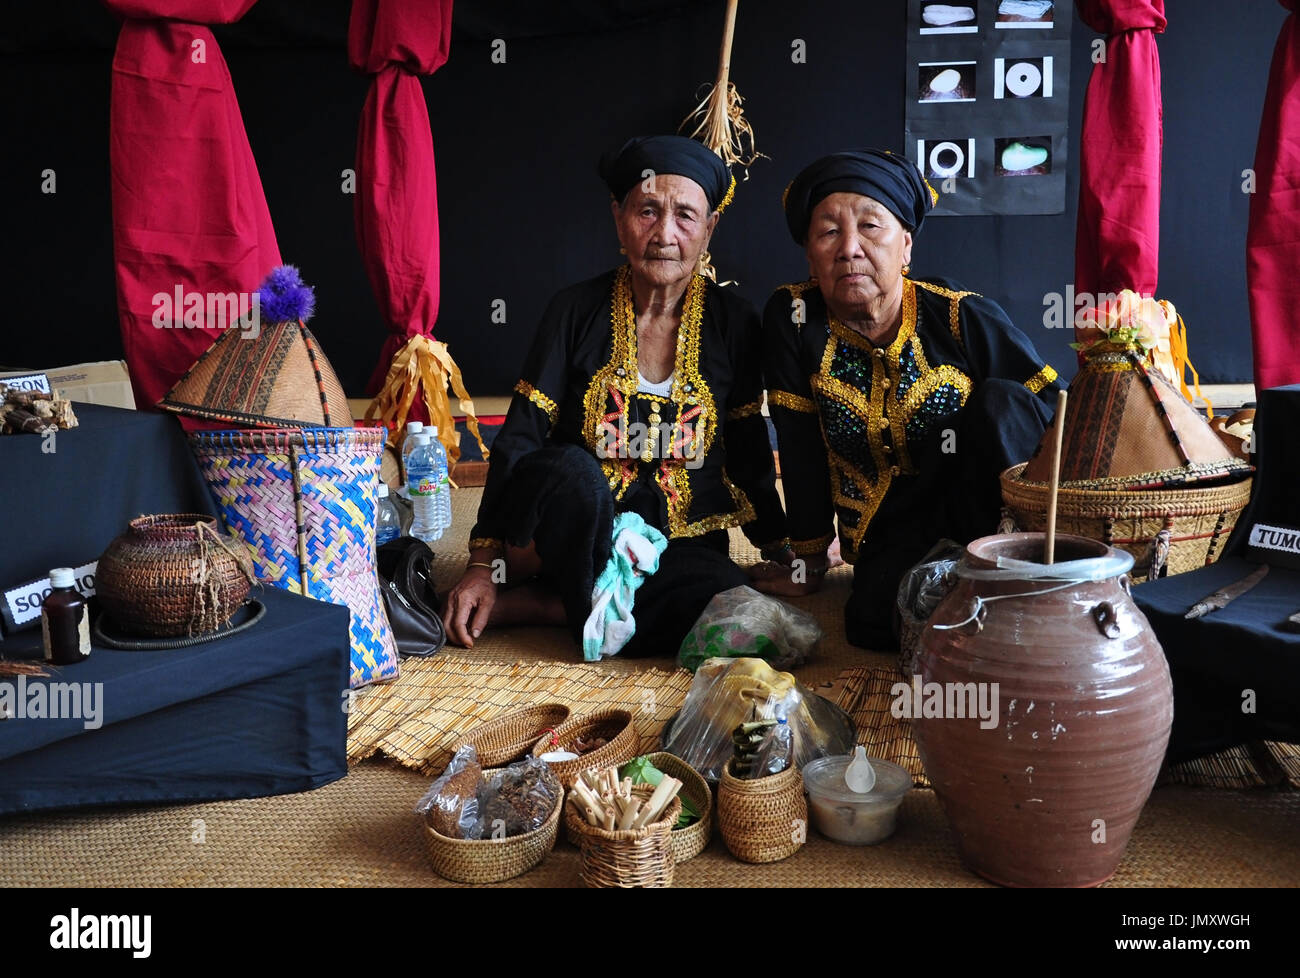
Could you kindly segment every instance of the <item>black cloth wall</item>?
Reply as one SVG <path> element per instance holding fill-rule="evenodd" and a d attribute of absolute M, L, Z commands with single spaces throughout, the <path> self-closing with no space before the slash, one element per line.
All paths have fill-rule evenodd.
<path fill-rule="evenodd" d="M 507 393 L 547 299 L 554 291 L 618 263 L 617 245 L 595 164 L 601 149 L 634 133 L 674 130 L 714 73 L 724 3 L 640 0 L 519 3 L 515 0 L 458 0 L 450 62 L 425 83 L 437 155 L 443 244 L 442 304 L 437 337 L 448 342 L 474 395 Z M 108 133 L 110 67 L 117 24 L 100 6 L 80 0 L 49 0 L 7 12 L 0 48 L 0 172 L 7 195 L 4 266 L 8 290 L 0 365 L 32 366 L 120 357 L 112 258 Z M 285 261 L 298 264 L 317 289 L 318 313 L 312 325 L 350 394 L 361 395 L 385 333 L 357 254 L 350 197 L 341 192 L 341 171 L 353 165 L 357 122 L 368 80 L 349 71 L 345 54 L 348 0 L 260 0 L 241 24 L 215 30 L 230 67 Z M 740 11 L 731 68 L 764 153 L 721 222 L 712 248 L 719 273 L 759 307 L 775 285 L 806 277 L 806 262 L 783 228 L 779 194 L 800 166 L 826 151 L 866 144 L 903 149 L 904 0 L 821 0 L 801 6 L 781 0 L 746 0 Z M 1272 48 L 1285 12 L 1274 0 L 1240 1 L 1227 24 L 1219 0 L 1177 0 L 1160 44 L 1164 77 L 1165 157 L 1160 296 L 1175 301 L 1190 325 L 1193 359 L 1208 382 L 1251 380 L 1244 246 L 1248 205 L 1241 171 L 1251 166 Z M 914 272 L 948 276 L 999 301 L 1066 377 L 1074 368 L 1069 331 L 1044 327 L 1044 295 L 1065 292 L 1072 277 L 1079 123 L 1094 34 L 1076 20 L 1072 46 L 1069 211 L 1056 217 L 936 218 L 918 235 Z M 57 193 L 41 193 L 42 170 L 55 170 Z M 506 324 L 491 321 L 495 299 L 506 301 Z M 806 42 L 806 64 L 790 58 L 796 39 Z M 505 63 L 493 63 L 494 40 L 504 39 Z"/>

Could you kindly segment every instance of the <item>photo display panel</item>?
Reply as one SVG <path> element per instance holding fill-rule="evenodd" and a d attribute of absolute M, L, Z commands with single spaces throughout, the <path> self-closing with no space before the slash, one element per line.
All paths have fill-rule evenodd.
<path fill-rule="evenodd" d="M 940 196 L 933 216 L 1058 214 L 1065 212 L 1070 41 L 1074 0 L 969 0 L 963 3 L 908 0 L 905 130 L 905 150 Z"/>

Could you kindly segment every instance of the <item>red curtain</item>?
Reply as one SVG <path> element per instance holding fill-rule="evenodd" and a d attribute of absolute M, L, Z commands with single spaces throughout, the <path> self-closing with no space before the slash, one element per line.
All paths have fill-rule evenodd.
<path fill-rule="evenodd" d="M 389 332 L 369 389 L 379 391 L 365 417 L 379 417 L 401 432 L 406 420 L 434 421 L 451 458 L 460 456 L 446 387 L 452 385 L 477 437 L 473 406 L 445 344 L 432 340 L 440 296 L 440 256 L 435 163 L 429 119 L 419 75 L 433 73 L 448 60 L 453 0 L 353 0 L 349 29 L 349 58 L 353 68 L 374 75 L 359 125 L 356 164 L 355 218 L 360 252 Z"/>
<path fill-rule="evenodd" d="M 1080 191 L 1076 235 L 1075 286 L 1077 294 L 1118 293 L 1125 288 L 1154 296 L 1158 279 L 1162 138 L 1161 72 L 1155 35 L 1165 29 L 1164 0 L 1077 0 L 1081 20 L 1105 36 L 1105 63 L 1095 63 L 1086 94 L 1080 152 Z"/>
<path fill-rule="evenodd" d="M 1254 347 L 1255 382 L 1258 390 L 1281 385 L 1300 383 L 1300 259 L 1300 27 L 1296 16 L 1297 0 L 1279 0 L 1291 13 L 1284 22 L 1273 56 L 1254 165 L 1256 186 L 1251 198 L 1247 244 L 1247 273 Z"/>
<path fill-rule="evenodd" d="M 205 25 L 238 21 L 257 0 L 102 0 L 109 10 L 123 18 L 112 68 L 110 143 L 114 245 L 120 325 L 138 407 L 151 408 L 219 335 L 211 322 L 201 329 L 156 327 L 155 312 L 180 313 L 152 300 L 160 293 L 173 300 L 178 286 L 184 293 L 251 292 L 280 259 L 271 220 L 228 70 L 214 36 Z"/>

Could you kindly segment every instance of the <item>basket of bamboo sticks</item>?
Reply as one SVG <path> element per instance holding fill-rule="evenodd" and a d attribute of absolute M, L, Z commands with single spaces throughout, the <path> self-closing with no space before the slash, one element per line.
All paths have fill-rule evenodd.
<path fill-rule="evenodd" d="M 675 861 L 680 864 L 699 854 L 711 840 L 714 822 L 712 794 L 709 785 L 698 772 L 683 760 L 668 752 L 657 752 L 647 755 L 652 765 L 666 776 L 681 781 L 680 795 L 700 816 L 683 827 L 674 822 L 671 832 Z M 580 848 L 582 816 L 576 806 L 568 805 L 564 817 L 564 829 L 567 842 Z M 587 771 L 583 777 L 592 776 L 595 772 Z M 683 803 L 683 814 L 687 806 Z"/>
<path fill-rule="evenodd" d="M 463 743 L 474 745 L 480 764 L 485 767 L 495 767 L 505 765 L 522 758 L 547 732 L 560 726 L 569 718 L 570 708 L 560 703 L 546 703 L 509 712 L 474 729 L 464 737 Z"/>
<path fill-rule="evenodd" d="M 532 755 L 538 757 L 556 751 L 565 751 L 579 755 L 577 759 L 565 761 L 547 761 L 551 769 L 567 790 L 582 771 L 614 765 L 622 765 L 637 756 L 638 740 L 631 712 L 619 709 L 611 709 L 569 719 L 561 723 L 539 740 L 533 748 Z M 588 746 L 599 741 L 604 742 L 593 748 Z"/>
<path fill-rule="evenodd" d="M 781 772 L 754 779 L 742 779 L 734 776 L 729 765 L 724 770 L 718 789 L 717 814 L 721 835 L 728 849 L 738 860 L 753 863 L 764 863 L 782 860 L 794 854 L 806 841 L 808 813 L 802 778 L 797 767 L 792 765 Z"/>
<path fill-rule="evenodd" d="M 668 887 L 672 885 L 676 860 L 670 832 L 681 812 L 680 783 L 668 777 L 657 787 L 646 785 L 632 786 L 628 780 L 618 782 L 616 768 L 609 768 L 596 779 L 600 791 L 590 788 L 585 780 L 577 779 L 564 807 L 580 814 L 577 825 L 582 864 L 581 876 L 587 886 L 597 888 Z"/>

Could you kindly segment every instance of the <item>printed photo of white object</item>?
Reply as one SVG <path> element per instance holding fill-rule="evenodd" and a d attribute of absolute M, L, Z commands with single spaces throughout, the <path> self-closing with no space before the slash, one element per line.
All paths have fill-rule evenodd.
<path fill-rule="evenodd" d="M 995 26 L 999 29 L 1050 29 L 1054 27 L 1054 0 L 999 0 Z"/>
<path fill-rule="evenodd" d="M 975 33 L 978 29 L 977 10 L 973 4 L 958 5 L 940 2 L 921 2 L 919 33 L 925 34 Z"/>

